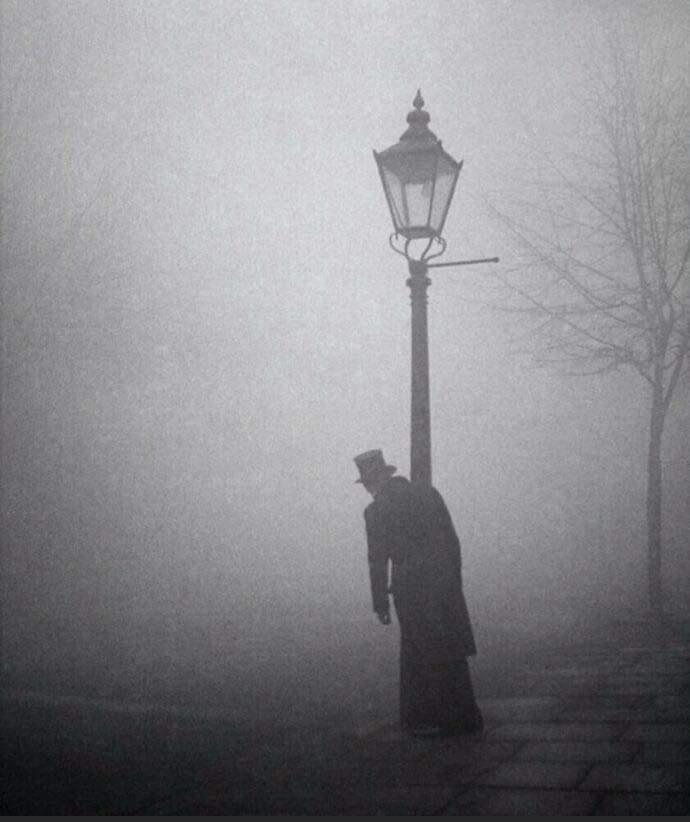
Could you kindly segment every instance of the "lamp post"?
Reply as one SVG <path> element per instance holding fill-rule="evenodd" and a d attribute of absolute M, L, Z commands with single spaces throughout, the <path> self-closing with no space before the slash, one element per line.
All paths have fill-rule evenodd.
<path fill-rule="evenodd" d="M 428 268 L 498 261 L 498 257 L 445 263 L 428 262 L 444 253 L 447 244 L 441 235 L 462 165 L 443 149 L 441 142 L 428 127 L 430 116 L 424 109 L 424 101 L 419 90 L 413 102 L 414 109 L 407 116 L 408 127 L 398 142 L 380 153 L 374 153 L 395 230 L 388 239 L 392 249 L 406 258 L 410 275 L 407 283 L 411 293 L 411 377 L 410 480 L 431 485 L 431 444 L 427 302 L 427 290 L 431 282 L 428 276 Z M 413 254 L 415 247 L 420 253 Z"/>

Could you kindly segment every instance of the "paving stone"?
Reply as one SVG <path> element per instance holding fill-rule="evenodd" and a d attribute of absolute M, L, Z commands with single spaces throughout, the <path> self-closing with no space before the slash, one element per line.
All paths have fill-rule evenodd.
<path fill-rule="evenodd" d="M 683 723 L 690 726 L 690 705 L 679 705 L 670 705 L 667 707 L 658 707 L 653 709 L 656 720 L 665 723 Z"/>
<path fill-rule="evenodd" d="M 336 786 L 388 785 L 402 784 L 409 781 L 420 771 L 420 764 L 403 760 L 385 758 L 380 760 L 358 761 L 343 761 L 326 765 L 314 763 L 312 769 L 324 783 Z M 292 773 L 292 785 L 299 781 L 299 775 Z"/>
<path fill-rule="evenodd" d="M 653 703 L 653 697 L 645 694 L 615 695 L 611 695 L 603 691 L 589 696 L 584 699 L 579 698 L 569 705 L 567 709 L 574 709 L 578 708 L 587 709 L 612 708 L 632 708 L 647 707 Z"/>
<path fill-rule="evenodd" d="M 438 813 L 447 805 L 452 795 L 450 790 L 441 786 L 384 785 L 373 779 L 359 784 L 334 784 L 316 781 L 293 785 L 279 785 L 272 781 L 268 783 L 230 786 L 209 786 L 195 793 L 164 801 L 147 810 L 147 814 L 166 815 L 309 815 L 338 814 L 362 815 L 385 814 L 417 814 Z"/>
<path fill-rule="evenodd" d="M 347 811 L 352 815 L 436 815 L 440 813 L 448 806 L 453 794 L 449 788 L 433 786 L 405 786 L 392 789 L 375 789 L 368 793 L 350 797 L 347 803 Z"/>
<path fill-rule="evenodd" d="M 499 765 L 486 774 L 475 779 L 475 784 L 494 787 L 537 788 L 545 789 L 552 788 L 573 788 L 581 782 L 588 770 L 588 765 L 568 763 L 514 762 L 508 762 Z"/>
<path fill-rule="evenodd" d="M 604 795 L 601 801 L 594 810 L 594 815 L 617 816 L 631 815 L 636 816 L 686 816 L 690 814 L 690 797 L 677 794 L 666 794 L 638 793 L 630 792 L 628 793 L 608 793 Z"/>
<path fill-rule="evenodd" d="M 687 770 L 679 766 L 656 766 L 640 764 L 598 764 L 593 766 L 580 786 L 581 790 L 630 791 L 669 793 L 682 792 L 688 788 L 689 780 Z"/>
<path fill-rule="evenodd" d="M 676 675 L 670 676 L 668 675 L 658 679 L 656 683 L 656 693 L 666 693 L 670 695 L 680 695 L 685 693 L 688 680 L 688 674 Z"/>
<path fill-rule="evenodd" d="M 137 815 L 162 815 L 167 816 L 178 815 L 182 816 L 193 815 L 232 815 L 256 812 L 268 794 L 275 796 L 282 802 L 288 802 L 288 795 L 286 791 L 267 790 L 267 785 L 251 780 L 242 783 L 228 784 L 222 780 L 207 779 L 202 786 L 197 786 L 192 790 L 171 790 L 168 794 L 157 798 L 131 812 Z"/>
<path fill-rule="evenodd" d="M 553 677 L 543 674 L 535 674 L 531 675 L 519 675 L 515 681 L 515 691 L 528 693 L 534 697 L 555 697 L 560 698 L 566 693 L 576 693 L 583 695 L 596 692 L 597 682 L 589 678 Z"/>
<path fill-rule="evenodd" d="M 657 722 L 663 724 L 669 724 L 684 725 L 690 727 L 690 706 L 686 709 L 676 709 L 660 710 L 654 709 L 650 711 L 650 721 Z"/>
<path fill-rule="evenodd" d="M 403 740 L 404 736 L 400 728 L 397 724 L 378 722 L 360 723 L 355 729 L 354 736 L 358 738 L 369 738 L 373 737 L 388 741 L 399 741 Z"/>
<path fill-rule="evenodd" d="M 524 721 L 528 720 L 543 721 L 557 716 L 561 709 L 560 701 L 554 697 L 520 697 L 516 698 L 486 699 L 479 702 L 485 721 L 495 721 L 499 722 L 512 721 Z"/>
<path fill-rule="evenodd" d="M 511 816 L 539 816 L 548 817 L 589 815 L 597 805 L 599 795 L 578 791 L 521 789 L 517 790 L 494 788 L 472 788 L 452 801 L 444 812 L 444 815 L 460 816 L 464 815 Z"/>
<path fill-rule="evenodd" d="M 683 658 L 679 658 L 675 655 L 670 655 L 665 658 L 658 656 L 653 660 L 654 671 L 658 674 L 681 675 L 687 675 L 690 666 L 687 660 Z"/>
<path fill-rule="evenodd" d="M 690 763 L 690 744 L 669 742 L 664 743 L 646 742 L 642 744 L 640 749 L 634 760 L 635 763 L 660 764 L 677 764 Z"/>
<path fill-rule="evenodd" d="M 664 691 L 676 692 L 684 683 L 688 674 L 665 674 L 650 670 L 645 672 L 633 672 L 622 675 L 617 675 L 609 680 L 606 687 L 617 688 L 622 688 L 630 686 L 642 686 Z"/>
<path fill-rule="evenodd" d="M 530 742 L 520 750 L 516 756 L 516 761 L 532 761 L 570 763 L 582 763 L 605 762 L 615 763 L 622 762 L 631 762 L 640 747 L 640 743 L 624 743 L 616 741 L 600 740 L 590 741 Z"/>
<path fill-rule="evenodd" d="M 364 761 L 385 758 L 414 758 L 434 748 L 433 742 L 438 743 L 439 740 L 417 740 L 411 739 L 387 740 L 378 738 L 358 739 L 352 738 L 344 741 L 339 752 L 339 756 L 354 756 Z"/>
<path fill-rule="evenodd" d="M 587 708 L 574 707 L 565 709 L 559 716 L 560 721 L 574 721 L 591 723 L 610 722 L 649 722 L 658 720 L 658 713 L 653 708 L 645 707 L 631 707 Z"/>
<path fill-rule="evenodd" d="M 510 758 L 520 747 L 522 743 L 518 741 L 503 740 L 497 741 L 488 736 L 477 739 L 467 740 L 462 737 L 455 737 L 439 740 L 428 756 L 435 758 L 451 765 L 480 760 L 496 762 Z"/>
<path fill-rule="evenodd" d="M 519 743 L 497 742 L 474 747 L 457 746 L 453 749 L 449 746 L 431 754 L 415 773 L 411 768 L 408 781 L 412 784 L 435 784 L 456 785 L 469 782 L 493 769 L 497 764 L 509 760 L 519 747 Z"/>
<path fill-rule="evenodd" d="M 546 675 L 550 677 L 555 677 L 569 681 L 576 681 L 584 679 L 595 679 L 600 676 L 604 670 L 605 666 L 601 665 L 593 665 L 573 659 L 571 665 L 560 667 L 545 667 L 535 674 Z"/>
<path fill-rule="evenodd" d="M 668 711 L 679 711 L 685 713 L 690 707 L 690 698 L 686 695 L 677 694 L 667 695 L 657 695 L 654 701 L 654 707 L 661 712 Z"/>
<path fill-rule="evenodd" d="M 607 685 L 605 689 L 607 694 L 612 697 L 631 698 L 629 697 L 647 698 L 655 694 L 657 689 L 653 684 L 643 683 L 628 683 L 613 685 Z"/>
<path fill-rule="evenodd" d="M 625 726 L 608 723 L 593 723 L 557 722 L 552 723 L 514 723 L 502 725 L 491 731 L 491 736 L 497 739 L 542 740 L 546 741 L 553 740 L 573 741 L 582 740 L 615 740 L 624 732 Z"/>
<path fill-rule="evenodd" d="M 672 723 L 641 723 L 635 725 L 627 730 L 622 737 L 623 741 L 678 742 L 690 742 L 690 725 L 682 723 L 678 724 Z"/>

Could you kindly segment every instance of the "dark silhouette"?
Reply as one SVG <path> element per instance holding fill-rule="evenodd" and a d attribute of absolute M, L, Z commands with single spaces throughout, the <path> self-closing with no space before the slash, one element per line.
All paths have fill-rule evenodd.
<path fill-rule="evenodd" d="M 467 657 L 477 653 L 472 628 L 462 588 L 460 544 L 444 500 L 436 489 L 426 483 L 412 483 L 402 476 L 393 476 L 397 469 L 385 462 L 379 449 L 359 454 L 354 460 L 360 472 L 360 481 L 374 498 L 364 511 L 373 608 L 382 624 L 390 624 L 389 592 L 392 594 L 401 634 L 400 665 L 400 720 L 402 728 L 415 734 L 458 734 L 482 730 L 482 718 L 474 696 Z"/>

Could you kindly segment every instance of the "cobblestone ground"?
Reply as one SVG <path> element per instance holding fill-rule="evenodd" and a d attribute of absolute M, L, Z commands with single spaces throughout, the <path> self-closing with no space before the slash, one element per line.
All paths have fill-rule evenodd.
<path fill-rule="evenodd" d="M 94 747 L 92 734 L 76 732 L 98 722 L 98 713 L 66 705 L 60 713 L 41 705 L 12 712 L 6 700 L 4 722 L 11 745 L 4 753 L 3 813 L 103 813 L 159 815 L 589 815 L 687 815 L 690 811 L 690 624 L 675 623 L 661 632 L 627 623 L 583 647 L 560 649 L 542 668 L 512 672 L 512 698 L 480 700 L 487 726 L 481 735 L 420 740 L 402 736 L 391 721 L 334 719 L 327 727 L 300 727 L 269 736 L 241 734 L 217 721 L 179 717 L 170 740 L 169 720 L 160 717 L 158 730 L 149 715 L 133 732 L 131 714 L 108 722 L 106 733 L 98 727 L 99 746 Z M 63 745 L 66 736 L 92 740 L 82 748 Z M 110 755 L 126 748 L 128 757 Z M 167 756 L 160 748 L 165 737 Z"/>

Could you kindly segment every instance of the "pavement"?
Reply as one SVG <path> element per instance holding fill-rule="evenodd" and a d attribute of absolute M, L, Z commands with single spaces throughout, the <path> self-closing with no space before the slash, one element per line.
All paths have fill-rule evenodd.
<path fill-rule="evenodd" d="M 616 623 L 586 644 L 551 649 L 538 664 L 507 671 L 512 697 L 479 699 L 486 723 L 482 734 L 442 739 L 415 739 L 400 734 L 393 717 L 334 715 L 317 723 L 270 730 L 239 729 L 218 717 L 157 713 L 155 707 L 142 706 L 138 716 L 123 706 L 31 698 L 13 693 L 3 695 L 2 810 L 3 815 L 64 814 L 211 815 L 688 815 L 690 811 L 690 623 L 686 618 L 655 627 L 643 622 Z"/>

